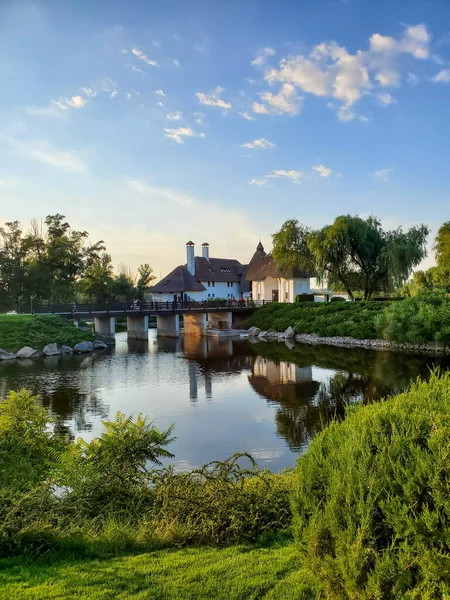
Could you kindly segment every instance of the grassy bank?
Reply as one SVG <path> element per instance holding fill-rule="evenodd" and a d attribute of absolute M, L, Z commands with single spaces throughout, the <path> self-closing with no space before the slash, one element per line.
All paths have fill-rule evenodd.
<path fill-rule="evenodd" d="M 29 346 L 37 349 L 41 349 L 46 345 L 50 343 L 65 344 L 72 346 L 82 341 L 92 341 L 94 338 L 90 331 L 80 330 L 70 321 L 54 315 L 37 316 L 35 317 L 19 315 L 0 315 L 0 347 L 6 350 L 14 352 L 25 346 Z"/>
<path fill-rule="evenodd" d="M 380 339 L 403 344 L 420 344 L 435 343 L 450 346 L 450 298 L 440 293 L 429 293 L 395 302 L 347 302 L 325 303 L 304 303 L 292 304 L 272 303 L 262 307 L 252 316 L 250 324 L 265 330 L 285 331 L 290 325 L 299 334 L 313 334 L 326 337 L 350 337 L 358 339 Z"/>
<path fill-rule="evenodd" d="M 305 575 L 299 572 L 299 556 L 294 544 L 286 546 L 261 548 L 237 546 L 222 549 L 214 548 L 193 548 L 181 550 L 169 550 L 105 560 L 49 560 L 36 563 L 15 563 L 11 561 L 0 563 L 0 585 L 2 597 L 12 600 L 66 600 L 114 598 L 120 600 L 144 599 L 173 600 L 243 600 L 260 599 L 283 600 L 306 600 L 317 598 L 311 587 L 305 583 Z"/>

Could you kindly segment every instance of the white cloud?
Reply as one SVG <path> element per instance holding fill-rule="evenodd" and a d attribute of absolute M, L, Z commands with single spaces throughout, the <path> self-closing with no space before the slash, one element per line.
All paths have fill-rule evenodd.
<path fill-rule="evenodd" d="M 377 93 L 377 98 L 379 101 L 381 105 L 386 106 L 396 102 L 395 98 L 390 94 L 388 93 L 379 93 L 378 95 Z"/>
<path fill-rule="evenodd" d="M 302 171 L 298 170 L 274 170 L 271 174 L 264 176 L 267 178 L 276 178 L 285 177 L 292 180 L 293 183 L 299 183 L 301 178 L 303 175 Z"/>
<path fill-rule="evenodd" d="M 90 97 L 94 97 L 97 95 L 97 91 L 89 87 L 82 87 L 81 90 L 86 96 Z"/>
<path fill-rule="evenodd" d="M 410 72 L 407 76 L 407 83 L 411 84 L 412 85 L 418 85 L 419 81 L 420 83 L 420 78 L 417 74 Z"/>
<path fill-rule="evenodd" d="M 204 114 L 200 112 L 198 112 L 193 115 L 196 117 L 195 121 L 196 123 L 201 125 L 204 124 L 203 118 L 204 120 Z"/>
<path fill-rule="evenodd" d="M 177 59 L 173 59 L 173 61 L 172 62 L 175 67 L 179 67 L 180 65 L 180 61 Z"/>
<path fill-rule="evenodd" d="M 389 177 L 392 171 L 392 169 L 390 168 L 387 168 L 376 171 L 374 174 L 375 177 L 381 181 L 385 182 L 389 182 Z"/>
<path fill-rule="evenodd" d="M 252 179 L 246 182 L 249 185 L 255 185 L 263 187 L 267 186 L 267 180 L 265 179 Z"/>
<path fill-rule="evenodd" d="M 150 60 L 143 51 L 135 47 L 133 48 L 132 49 L 132 54 L 149 65 L 152 66 L 158 67 L 159 66 L 157 62 L 153 60 Z"/>
<path fill-rule="evenodd" d="M 86 98 L 83 97 L 79 95 L 76 95 L 65 99 L 65 103 L 69 106 L 75 108 L 81 108 L 85 106 L 87 101 Z"/>
<path fill-rule="evenodd" d="M 225 101 L 218 96 L 224 90 L 219 85 L 212 93 L 208 94 L 198 92 L 195 94 L 200 103 L 207 106 L 216 107 L 222 108 L 226 110 L 230 109 L 232 107 L 231 103 Z"/>
<path fill-rule="evenodd" d="M 163 107 L 165 106 L 163 102 L 160 101 L 156 103 L 157 105 L 158 106 Z"/>
<path fill-rule="evenodd" d="M 265 64 L 267 59 L 267 57 L 272 56 L 275 54 L 275 50 L 269 47 L 267 47 L 259 50 L 255 59 L 250 62 L 254 66 L 260 66 Z"/>
<path fill-rule="evenodd" d="M 28 158 L 41 162 L 67 172 L 78 173 L 84 172 L 86 168 L 78 154 L 72 151 L 64 151 L 53 148 L 48 142 L 36 140 L 38 141 L 23 142 L 15 140 L 9 140 L 12 145 L 22 154 Z"/>
<path fill-rule="evenodd" d="M 27 114 L 35 116 L 51 117 L 58 118 L 64 118 L 67 114 L 63 111 L 67 111 L 67 107 L 63 105 L 56 101 L 52 101 L 50 105 L 42 107 L 30 106 L 24 109 Z"/>
<path fill-rule="evenodd" d="M 155 89 L 155 94 L 156 94 L 162 97 L 166 97 L 166 95 L 162 89 L 157 89 L 156 91 Z"/>
<path fill-rule="evenodd" d="M 400 55 L 407 54 L 418 60 L 424 60 L 430 58 L 429 45 L 431 36 L 423 24 L 404 28 L 398 39 L 376 33 L 371 36 L 368 50 L 358 50 L 353 54 L 335 42 L 324 42 L 317 45 L 306 55 L 292 55 L 282 58 L 277 68 L 269 69 L 265 74 L 266 81 L 272 85 L 278 83 L 291 85 L 304 92 L 322 97 L 334 98 L 342 103 L 337 113 L 340 121 L 351 121 L 356 115 L 352 109 L 353 105 L 365 95 L 371 95 L 373 87 L 398 85 L 401 80 L 401 72 Z M 252 109 L 256 112 L 268 114 L 272 111 L 265 104 L 255 103 Z M 274 114 L 281 114 L 288 111 L 271 112 Z"/>
<path fill-rule="evenodd" d="M 276 148 L 278 146 L 277 145 L 263 138 L 262 138 L 252 141 L 254 142 L 250 142 L 240 145 L 243 147 L 251 149 L 257 148 L 266 149 Z"/>
<path fill-rule="evenodd" d="M 137 66 L 136 65 L 132 65 L 131 68 L 133 71 L 141 73 L 145 73 L 144 71 Z"/>
<path fill-rule="evenodd" d="M 115 97 L 116 95 L 117 97 L 118 92 L 115 90 L 113 90 L 110 95 L 110 97 L 111 99 Z"/>
<path fill-rule="evenodd" d="M 128 52 L 128 50 L 126 49 L 122 49 L 121 52 L 121 54 L 127 54 Z"/>
<path fill-rule="evenodd" d="M 178 111 L 175 111 L 177 112 L 167 114 L 166 117 L 169 120 L 179 120 L 183 118 L 183 116 L 182 112 Z"/>
<path fill-rule="evenodd" d="M 359 121 L 364 122 L 369 122 L 369 118 L 365 116 L 361 115 L 358 117 Z"/>
<path fill-rule="evenodd" d="M 243 118 L 247 120 L 252 121 L 256 120 L 255 118 L 248 114 L 248 111 L 244 112 L 239 112 L 239 113 Z"/>
<path fill-rule="evenodd" d="M 320 177 L 328 178 L 333 172 L 332 170 L 328 168 L 323 165 L 316 165 L 318 166 L 314 166 L 313 169 L 314 170 L 319 173 Z"/>
<path fill-rule="evenodd" d="M 274 115 L 287 114 L 294 115 L 299 112 L 301 105 L 302 98 L 298 96 L 294 85 L 289 83 L 284 83 L 277 95 L 270 92 L 260 92 L 260 98 L 264 103 L 253 102 L 252 111 L 259 114 L 267 114 Z"/>
<path fill-rule="evenodd" d="M 432 81 L 438 83 L 449 83 L 450 81 L 450 69 L 442 69 L 436 76 L 432 78 Z"/>
<path fill-rule="evenodd" d="M 199 137 L 204 138 L 206 133 L 198 133 L 194 131 L 189 127 L 181 127 L 177 129 L 170 129 L 166 128 L 164 129 L 165 133 L 165 137 L 173 139 L 178 143 L 184 143 L 182 137 Z"/>

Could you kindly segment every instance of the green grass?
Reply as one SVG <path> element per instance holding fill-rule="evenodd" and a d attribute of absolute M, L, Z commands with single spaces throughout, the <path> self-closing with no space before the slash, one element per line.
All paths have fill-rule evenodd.
<path fill-rule="evenodd" d="M 72 346 L 82 341 L 89 341 L 93 339 L 93 335 L 88 331 L 77 329 L 71 321 L 60 317 L 51 315 L 34 317 L 21 315 L 0 315 L 0 347 L 9 351 L 16 351 L 25 346 L 30 346 L 37 349 L 42 349 L 46 344 L 55 342 L 61 345 L 66 344 Z"/>
<path fill-rule="evenodd" d="M 282 600 L 308 600 L 316 597 L 299 568 L 299 556 L 293 544 L 265 548 L 238 546 L 220 549 L 209 547 L 159 551 L 145 554 L 102 560 L 43 560 L 32 563 L 13 561 L 0 561 L 0 598 L 11 600 L 53 600 L 57 599 L 122 600 L 140 600 L 144 599 L 167 600 L 249 600 L 253 599 Z"/>

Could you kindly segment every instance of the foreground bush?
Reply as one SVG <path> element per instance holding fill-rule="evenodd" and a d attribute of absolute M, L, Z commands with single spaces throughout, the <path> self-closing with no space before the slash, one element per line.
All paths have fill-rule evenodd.
<path fill-rule="evenodd" d="M 380 333 L 385 339 L 392 340 L 402 343 L 410 343 L 417 344 L 433 342 L 441 343 L 446 345 L 450 345 L 450 298 L 441 292 L 432 292 L 408 298 L 400 302 L 393 303 L 378 316 L 376 326 Z"/>
<path fill-rule="evenodd" d="M 90 331 L 82 330 L 78 329 L 72 322 L 58 316 L 47 315 L 27 318 L 12 316 L 4 317 L 0 318 L 0 347 L 10 351 L 16 351 L 26 345 L 33 347 L 37 349 L 42 349 L 46 344 L 55 342 L 60 345 L 66 344 L 73 346 L 79 342 L 92 340 L 95 338 Z"/>
<path fill-rule="evenodd" d="M 301 564 L 316 580 L 328 598 L 443 598 L 450 593 L 450 373 L 440 376 L 434 373 L 428 383 L 418 381 L 408 392 L 375 405 L 351 410 L 344 422 L 332 424 L 314 439 L 307 453 L 299 459 L 296 486 L 293 503 L 295 536 L 301 552 Z"/>

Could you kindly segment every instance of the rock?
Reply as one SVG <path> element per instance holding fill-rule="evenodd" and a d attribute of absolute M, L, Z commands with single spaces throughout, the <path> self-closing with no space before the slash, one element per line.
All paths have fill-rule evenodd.
<path fill-rule="evenodd" d="M 248 331 L 248 335 L 252 337 L 256 337 L 260 335 L 261 331 L 261 329 L 257 327 L 253 326 Z"/>
<path fill-rule="evenodd" d="M 261 331 L 258 336 L 261 339 L 263 339 L 267 337 L 268 332 L 266 331 Z"/>
<path fill-rule="evenodd" d="M 16 358 L 16 355 L 5 350 L 0 348 L 0 360 L 11 360 Z"/>
<path fill-rule="evenodd" d="M 84 341 L 79 343 L 74 346 L 74 352 L 78 353 L 82 353 L 89 352 L 93 351 L 94 347 L 92 343 L 87 341 Z"/>
<path fill-rule="evenodd" d="M 273 330 L 268 330 L 267 335 L 267 337 L 271 340 L 279 339 L 278 338 L 278 332 L 277 332 Z"/>
<path fill-rule="evenodd" d="M 285 338 L 287 339 L 291 339 L 295 337 L 295 333 L 294 329 L 290 326 L 286 329 L 285 334 Z"/>
<path fill-rule="evenodd" d="M 47 345 L 46 345 L 43 350 L 43 354 L 46 356 L 50 356 L 59 355 L 61 352 L 58 348 L 56 343 L 51 343 Z"/>
<path fill-rule="evenodd" d="M 286 337 L 284 332 L 280 332 L 279 334 L 278 332 L 278 339 L 282 341 L 286 338 L 284 337 Z"/>
<path fill-rule="evenodd" d="M 64 354 L 68 354 L 73 352 L 73 348 L 67 345 L 63 345 L 61 348 L 61 353 Z"/>
<path fill-rule="evenodd" d="M 100 340 L 98 340 L 93 343 L 93 349 L 103 349 L 108 348 L 108 345 L 104 342 Z"/>
<path fill-rule="evenodd" d="M 19 359 L 26 359 L 39 357 L 40 354 L 39 351 L 35 349 L 28 346 L 25 346 L 18 351 L 16 357 Z"/>
<path fill-rule="evenodd" d="M 249 338 L 249 334 L 247 333 L 241 333 L 240 335 L 240 339 L 247 339 Z"/>

